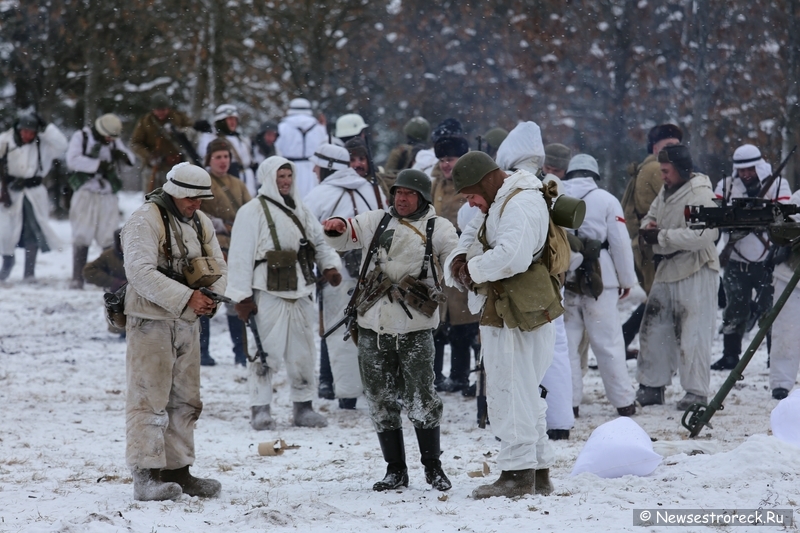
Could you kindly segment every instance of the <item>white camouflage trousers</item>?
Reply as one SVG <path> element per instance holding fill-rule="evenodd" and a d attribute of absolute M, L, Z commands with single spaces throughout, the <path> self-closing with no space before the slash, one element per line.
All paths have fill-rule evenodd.
<path fill-rule="evenodd" d="M 69 215 L 72 230 L 73 242 L 75 246 L 91 246 L 93 240 L 97 241 L 98 245 L 105 249 L 111 247 L 114 243 L 114 232 L 119 228 L 120 216 L 118 198 L 116 194 L 101 194 L 81 188 L 73 195 Z"/>
<path fill-rule="evenodd" d="M 580 405 L 583 395 L 583 375 L 581 369 L 581 357 L 579 349 L 585 330 L 592 350 L 595 356 L 608 401 L 616 408 L 629 406 L 635 402 L 635 390 L 628 375 L 623 334 L 620 316 L 617 307 L 618 294 L 616 288 L 606 288 L 596 300 L 590 296 L 583 296 L 566 290 L 564 301 L 565 312 L 564 317 L 569 347 L 573 389 L 572 394 L 573 407 Z"/>
<path fill-rule="evenodd" d="M 546 420 L 547 429 L 570 430 L 574 425 L 574 417 L 572 407 L 572 381 L 568 345 L 563 315 L 553 321 L 555 333 L 555 349 L 552 363 L 545 373 L 541 383 L 548 391 L 545 401 L 547 405 Z"/>
<path fill-rule="evenodd" d="M 268 353 L 267 362 L 269 370 L 264 376 L 258 376 L 258 370 L 261 365 L 260 361 L 248 362 L 248 382 L 250 397 L 250 406 L 271 405 L 273 396 L 272 375 L 285 363 L 290 385 L 290 401 L 295 402 L 310 402 L 315 396 L 317 387 L 316 364 L 316 347 L 314 339 L 316 319 L 316 307 L 312 298 L 284 299 L 256 290 L 254 294 L 258 311 L 255 317 L 263 348 Z"/>
<path fill-rule="evenodd" d="M 772 326 L 772 346 L 770 354 L 770 389 L 783 388 L 791 391 L 795 384 L 800 364 L 800 331 L 797 322 L 797 318 L 800 314 L 800 288 L 795 288 Z M 776 299 L 780 296 L 787 286 L 787 282 L 776 277 L 773 280 Z M 785 267 L 780 265 L 776 269 Z"/>
<path fill-rule="evenodd" d="M 498 467 L 503 471 L 550 468 L 555 460 L 546 430 L 546 403 L 540 396 L 539 385 L 553 358 L 555 335 L 553 323 L 548 323 L 530 332 L 514 329 L 480 326 L 483 358 L 486 375 L 488 415 L 493 433 L 502 440 L 497 460 Z"/>
<path fill-rule="evenodd" d="M 682 388 L 687 392 L 706 397 L 710 396 L 710 369 L 713 338 L 716 332 L 715 324 L 719 273 L 704 265 L 699 271 L 684 279 L 674 282 L 655 282 L 648 297 L 643 320 L 640 329 L 640 351 L 637 364 L 637 379 L 640 384 L 650 387 L 661 387 L 671 384 L 673 375 L 678 371 Z"/>
<path fill-rule="evenodd" d="M 195 458 L 194 441 L 194 426 L 203 408 L 200 398 L 200 364 L 199 321 L 190 322 L 183 320 L 151 320 L 128 316 L 126 325 L 127 341 L 126 367 L 127 383 L 126 410 L 126 458 L 128 467 L 140 469 L 176 469 L 193 464 Z"/>

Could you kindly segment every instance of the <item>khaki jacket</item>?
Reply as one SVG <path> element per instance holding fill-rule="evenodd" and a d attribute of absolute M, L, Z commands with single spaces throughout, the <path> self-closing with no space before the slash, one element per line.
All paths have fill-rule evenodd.
<path fill-rule="evenodd" d="M 655 282 L 672 282 L 684 279 L 699 271 L 705 265 L 716 271 L 720 269 L 718 255 L 715 243 L 718 237 L 718 229 L 695 230 L 688 228 L 684 215 L 685 205 L 699 205 L 714 207 L 714 195 L 710 179 L 705 174 L 693 173 L 688 182 L 666 199 L 663 188 L 651 205 L 649 212 L 642 220 L 640 228 L 644 228 L 651 221 L 655 222 L 660 230 L 657 244 L 652 246 L 655 254 L 668 255 L 680 252 L 672 257 L 663 259 L 659 265 L 655 277 Z"/>
<path fill-rule="evenodd" d="M 141 160 L 145 166 L 150 166 L 150 161 L 157 160 L 177 159 L 177 163 L 183 160 L 178 146 L 152 112 L 149 112 L 138 121 L 133 132 L 130 143 L 130 147 Z M 192 123 L 189 117 L 179 111 L 171 109 L 164 124 L 169 124 L 169 127 L 181 129 L 191 127 Z M 173 166 L 162 163 L 157 170 L 168 170 Z"/>
<path fill-rule="evenodd" d="M 210 173 L 212 181 L 211 191 L 214 197 L 210 200 L 204 200 L 201 206 L 201 210 L 210 217 L 221 219 L 226 227 L 228 232 L 217 232 L 217 238 L 222 251 L 227 253 L 230 242 L 230 234 L 237 211 L 245 204 L 251 200 L 251 196 L 242 180 L 228 174 L 218 177 Z"/>
<path fill-rule="evenodd" d="M 627 229 L 631 239 L 636 242 L 638 238 L 638 233 L 642 218 L 647 214 L 652 203 L 658 195 L 663 185 L 659 164 L 656 155 L 650 154 L 637 168 L 636 175 L 629 181 L 621 202 L 623 209 Z"/>
<path fill-rule="evenodd" d="M 165 228 L 158 207 L 149 201 L 135 211 L 122 229 L 121 237 L 125 263 L 125 273 L 129 283 L 127 288 L 125 300 L 125 315 L 157 320 L 172 319 L 182 319 L 192 322 L 199 318 L 187 304 L 193 292 L 191 288 L 158 272 L 157 267 L 169 268 L 181 272 L 182 253 L 177 240 L 182 240 L 187 250 L 187 260 L 202 256 L 201 245 L 193 221 L 185 222 L 175 219 L 179 235 L 172 231 L 171 238 L 172 266 L 168 261 L 164 251 L 166 240 Z M 202 227 L 206 254 L 215 259 L 223 276 L 209 288 L 220 294 L 224 293 L 227 280 L 227 268 L 210 219 L 204 213 L 197 211 Z"/>

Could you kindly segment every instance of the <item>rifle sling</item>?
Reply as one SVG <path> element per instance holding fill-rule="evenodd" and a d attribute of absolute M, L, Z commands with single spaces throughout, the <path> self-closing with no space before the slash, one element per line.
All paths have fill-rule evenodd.
<path fill-rule="evenodd" d="M 386 213 L 382 219 L 371 240 L 366 257 L 365 256 L 357 282 L 356 288 L 353 293 L 347 307 L 348 309 L 353 307 L 362 288 L 372 257 L 378 246 L 378 242 L 381 235 L 385 230 L 389 223 L 392 217 L 391 213 Z"/>

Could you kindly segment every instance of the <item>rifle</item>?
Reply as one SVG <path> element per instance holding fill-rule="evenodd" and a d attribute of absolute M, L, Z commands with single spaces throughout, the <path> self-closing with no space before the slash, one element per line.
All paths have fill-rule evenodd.
<path fill-rule="evenodd" d="M 478 145 L 478 151 L 482 151 L 482 137 L 481 135 L 477 135 L 476 138 Z"/>
<path fill-rule="evenodd" d="M 488 407 L 486 393 L 486 378 L 485 369 L 481 358 L 473 371 L 476 372 L 476 391 L 477 413 L 477 423 L 479 428 L 485 429 L 488 418 Z"/>
<path fill-rule="evenodd" d="M 378 209 L 383 209 L 384 207 L 381 198 L 374 165 L 371 149 L 371 145 L 369 135 L 365 135 L 365 144 L 367 153 L 368 173 L 375 195 Z"/>
<path fill-rule="evenodd" d="M 780 177 L 780 174 L 787 164 L 790 159 L 797 149 L 797 145 L 795 145 L 786 157 L 779 166 L 764 182 L 761 189 L 759 190 L 758 197 L 761 198 L 765 197 L 769 189 L 777 178 Z"/>
<path fill-rule="evenodd" d="M 261 364 L 256 372 L 258 376 L 265 376 L 268 371 L 267 359 L 268 353 L 264 350 L 253 313 L 247 318 L 247 325 L 250 329 L 254 337 L 257 349 L 256 353 L 253 357 L 247 356 L 248 360 L 252 363 L 255 363 L 259 359 Z"/>
<path fill-rule="evenodd" d="M 347 324 L 347 329 L 344 335 L 344 340 L 349 339 L 355 330 L 354 326 L 357 322 L 357 301 L 360 294 L 365 287 L 366 275 L 373 255 L 377 247 L 379 238 L 388 225 L 392 217 L 389 213 L 386 213 L 380 223 L 374 234 L 360 271 L 356 286 L 351 293 L 351 297 L 344 311 L 345 317 L 323 333 L 322 337 L 326 338 L 331 334 L 342 326 Z"/>

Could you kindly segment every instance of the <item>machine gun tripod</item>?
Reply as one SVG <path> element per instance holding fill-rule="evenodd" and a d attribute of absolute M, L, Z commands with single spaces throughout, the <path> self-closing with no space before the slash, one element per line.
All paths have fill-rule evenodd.
<path fill-rule="evenodd" d="M 790 216 L 800 213 L 800 207 L 790 204 L 780 204 L 757 198 L 733 199 L 731 205 L 723 205 L 719 207 L 687 206 L 685 212 L 688 226 L 693 229 L 705 229 L 724 228 L 738 230 L 758 230 L 767 231 L 775 244 L 794 248 L 800 244 L 800 224 L 793 221 Z M 710 421 L 715 413 L 724 409 L 724 400 L 737 382 L 744 379 L 743 373 L 800 279 L 800 265 L 795 270 L 785 289 L 771 308 L 760 321 L 759 328 L 740 360 L 709 404 L 695 403 L 688 407 L 682 416 L 681 424 L 690 431 L 690 437 L 696 437 L 705 426 L 712 428 Z"/>

